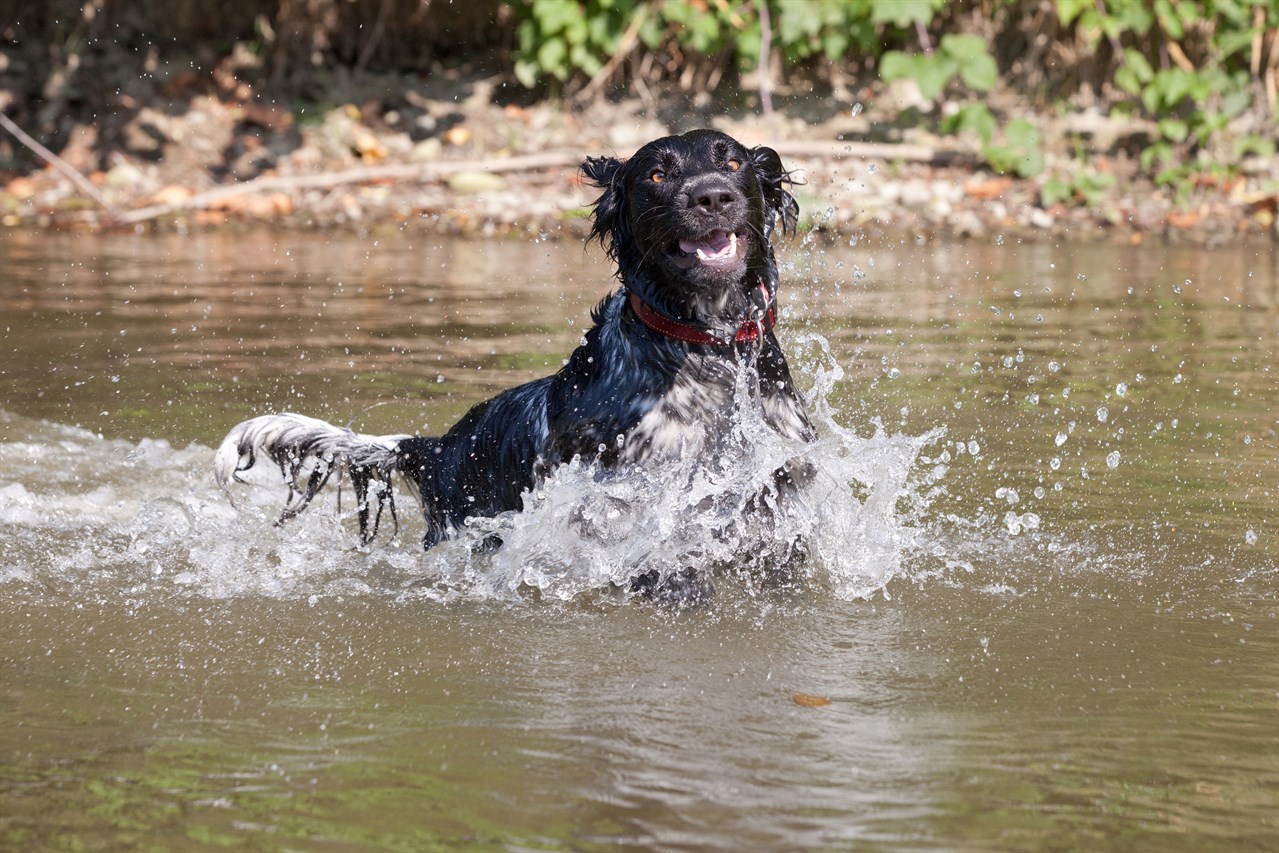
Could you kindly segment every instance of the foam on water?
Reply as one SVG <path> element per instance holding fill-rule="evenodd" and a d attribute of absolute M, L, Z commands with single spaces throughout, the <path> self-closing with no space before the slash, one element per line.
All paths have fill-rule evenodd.
<path fill-rule="evenodd" d="M 802 581 L 843 599 L 870 596 L 903 571 L 903 560 L 920 549 L 918 525 L 937 474 L 924 478 L 919 453 L 942 434 L 891 435 L 878 425 L 864 437 L 840 423 L 828 397 L 843 375 L 820 338 L 815 335 L 796 344 L 814 354 L 808 398 L 820 439 L 810 444 L 785 440 L 764 425 L 745 380 L 738 389 L 744 414 L 710 454 L 692 455 L 681 463 L 611 473 L 579 462 L 563 466 L 525 500 L 525 510 L 473 521 L 457 538 L 423 554 L 416 505 L 400 490 L 401 530 L 363 549 L 355 548 L 349 488 L 339 505 L 337 490 L 294 520 L 276 528 L 283 488 L 240 488 L 235 508 L 211 482 L 212 449 L 199 445 L 178 449 L 161 440 L 110 441 L 78 428 L 33 421 L 0 412 L 0 425 L 11 438 L 0 443 L 0 582 L 44 587 L 70 583 L 91 590 L 166 591 L 215 597 L 250 595 L 281 597 L 372 593 L 397 596 L 515 598 L 532 592 L 562 600 L 609 588 L 626 588 L 633 577 L 646 572 L 675 573 L 684 568 L 730 567 L 781 560 L 796 540 L 806 543 Z M 779 466 L 807 461 L 817 475 L 797 500 L 779 500 L 772 482 Z M 767 511 L 749 510 L 762 494 Z M 483 546 L 496 536 L 504 544 L 496 550 Z"/>

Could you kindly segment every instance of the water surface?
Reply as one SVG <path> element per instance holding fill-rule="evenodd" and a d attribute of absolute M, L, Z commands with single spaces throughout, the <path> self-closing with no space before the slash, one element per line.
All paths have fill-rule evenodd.
<path fill-rule="evenodd" d="M 760 590 L 725 578 L 708 607 L 672 612 L 591 585 L 588 560 L 627 560 L 645 542 L 580 539 L 545 506 L 496 565 L 455 549 L 421 555 L 412 525 L 362 551 L 333 503 L 276 529 L 281 492 L 240 491 L 238 513 L 210 482 L 211 449 L 234 422 L 264 411 L 293 409 L 374 432 L 441 431 L 478 399 L 558 367 L 611 282 L 598 253 L 570 243 L 480 244 L 390 234 L 373 237 L 261 233 L 147 237 L 7 234 L 0 239 L 0 845 L 17 849 L 490 850 L 1053 849 L 1272 850 L 1279 841 L 1279 533 L 1272 518 L 1279 481 L 1279 261 L 1268 251 L 867 242 L 788 246 L 781 336 L 823 426 L 821 461 L 839 487 L 820 506 L 827 568 L 796 590 Z M 551 495 L 592 503 L 581 479 Z M 686 510 L 667 534 L 696 538 Z"/>

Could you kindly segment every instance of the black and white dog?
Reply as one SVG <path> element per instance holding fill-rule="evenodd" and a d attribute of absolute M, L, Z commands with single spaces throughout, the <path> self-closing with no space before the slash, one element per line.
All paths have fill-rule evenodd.
<path fill-rule="evenodd" d="M 426 518 L 425 546 L 430 547 L 460 529 L 469 517 L 489 517 L 522 507 L 522 496 L 557 466 L 578 457 L 612 470 L 639 463 L 649 466 L 690 454 L 714 453 L 714 438 L 731 428 L 738 379 L 747 371 L 765 424 L 787 438 L 809 442 L 815 435 L 773 330 L 779 273 L 770 240 L 779 221 L 784 233 L 794 233 L 799 206 L 785 188 L 791 181 L 776 152 L 766 147 L 747 148 L 722 132 L 698 130 L 649 142 L 629 159 L 587 158 L 582 168 L 587 179 L 603 190 L 595 204 L 592 234 L 616 263 L 621 286 L 593 311 L 593 326 L 560 372 L 509 390 L 474 407 L 442 437 L 364 435 L 290 412 L 250 419 L 232 429 L 216 454 L 215 475 L 222 488 L 265 457 L 279 466 L 292 490 L 282 520 L 302 511 L 335 470 L 346 469 L 355 488 L 363 541 L 373 537 L 395 471 L 418 495 Z M 795 462 L 774 475 L 780 490 L 792 489 L 811 473 Z"/>

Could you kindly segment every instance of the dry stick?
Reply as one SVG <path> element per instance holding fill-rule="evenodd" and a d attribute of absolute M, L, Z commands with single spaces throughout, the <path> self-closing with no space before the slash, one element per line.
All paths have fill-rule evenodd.
<path fill-rule="evenodd" d="M 538 154 L 491 160 L 452 161 L 422 165 L 394 165 L 360 168 L 331 173 L 291 176 L 269 176 L 204 192 L 178 203 L 155 205 L 121 214 L 117 220 L 123 224 L 134 224 L 181 210 L 206 208 L 216 202 L 236 196 L 266 191 L 332 188 L 346 184 L 393 180 L 428 181 L 463 172 L 500 173 L 575 166 L 581 161 L 580 155 L 568 152 L 547 152 Z M 937 161 L 946 155 L 928 146 L 862 142 L 782 142 L 771 146 L 780 154 L 788 156 L 840 160 L 850 158 L 927 162 Z"/>
<path fill-rule="evenodd" d="M 156 205 L 131 211 L 118 218 L 124 224 L 138 223 L 181 210 L 206 208 L 215 202 L 241 195 L 267 191 L 329 188 L 345 184 L 395 180 L 427 181 L 462 172 L 475 171 L 498 173 L 574 165 L 580 162 L 580 156 L 566 152 L 549 152 L 540 154 L 479 161 L 456 161 L 419 165 L 394 165 L 358 168 L 339 172 L 292 176 L 268 176 L 204 192 L 177 203 Z"/>
<path fill-rule="evenodd" d="M 78 170 L 23 131 L 17 124 L 0 112 L 0 125 L 10 132 L 20 142 L 72 181 L 78 187 L 100 205 L 118 222 L 122 216 L 122 211 L 113 204 L 87 179 Z"/>
<path fill-rule="evenodd" d="M 639 32 L 647 16 L 648 6 L 641 6 L 636 12 L 629 26 L 623 34 L 613 55 L 598 73 L 577 94 L 574 99 L 580 103 L 589 100 L 612 76 L 618 66 L 633 50 L 639 39 Z"/>
<path fill-rule="evenodd" d="M 767 3 L 759 3 L 759 10 L 761 33 L 761 42 L 760 57 L 758 69 L 762 113 L 766 122 L 771 125 L 773 117 L 773 107 L 770 84 L 771 68 L 771 18 Z"/>
<path fill-rule="evenodd" d="M 780 155 L 794 157 L 839 160 L 848 158 L 931 163 L 943 161 L 949 154 L 925 145 L 899 144 L 852 141 L 842 142 L 830 141 L 779 141 L 769 145 Z M 969 152 L 955 151 L 954 155 L 963 155 Z"/>

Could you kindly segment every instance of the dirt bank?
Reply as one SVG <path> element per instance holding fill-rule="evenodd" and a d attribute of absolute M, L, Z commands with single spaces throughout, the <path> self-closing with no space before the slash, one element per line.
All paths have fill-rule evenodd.
<path fill-rule="evenodd" d="M 1007 238 L 1137 242 L 1154 239 L 1203 244 L 1276 239 L 1279 164 L 1257 158 L 1229 178 L 1207 178 L 1176 190 L 1145 179 L 1136 163 L 1149 129 L 1139 121 L 1086 113 L 1063 118 L 1033 114 L 1048 165 L 1040 176 L 1027 180 L 995 173 L 983 164 L 976 138 L 934 135 L 919 129 L 920 103 L 908 89 L 872 86 L 844 98 L 779 92 L 775 113 L 766 118 L 737 99 L 649 110 L 639 99 L 567 109 L 554 102 L 525 103 L 496 79 L 443 74 L 429 78 L 362 78 L 337 87 L 338 103 L 325 107 L 263 101 L 242 87 L 213 87 L 173 72 L 144 103 L 124 95 L 117 112 L 77 120 L 57 157 L 84 180 L 51 165 L 0 170 L 0 222 L 6 227 L 197 229 L 262 223 L 295 228 L 411 229 L 483 237 L 522 234 L 582 236 L 592 191 L 579 181 L 576 165 L 587 154 L 627 155 L 650 138 L 699 126 L 717 127 L 750 144 L 772 144 L 805 182 L 797 191 L 809 225 L 840 235 L 914 235 L 984 239 Z M 1006 115 L 1025 115 L 1019 104 L 991 102 Z M 1093 183 L 1073 181 L 1085 168 Z"/>

